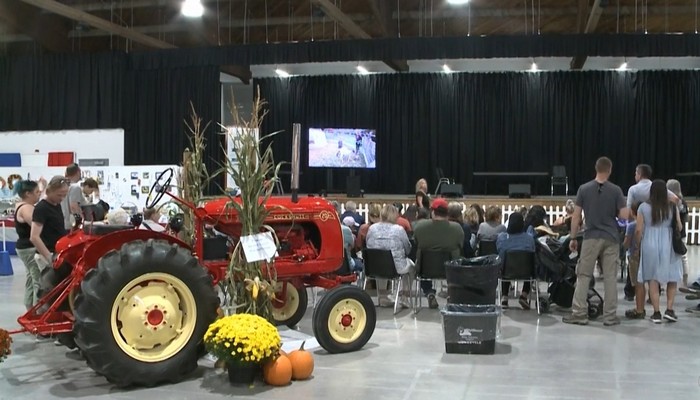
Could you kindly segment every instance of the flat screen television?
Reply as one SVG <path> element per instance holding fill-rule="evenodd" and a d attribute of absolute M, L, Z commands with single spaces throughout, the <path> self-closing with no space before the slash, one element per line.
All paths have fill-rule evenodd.
<path fill-rule="evenodd" d="M 308 137 L 309 167 L 375 169 L 376 165 L 376 139 L 375 130 L 369 129 L 327 128 L 310 128 Z"/>

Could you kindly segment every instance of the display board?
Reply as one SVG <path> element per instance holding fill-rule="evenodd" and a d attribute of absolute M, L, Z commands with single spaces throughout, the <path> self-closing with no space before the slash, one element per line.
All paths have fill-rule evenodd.
<path fill-rule="evenodd" d="M 110 204 L 111 208 L 126 206 L 142 210 L 145 206 L 146 199 L 151 186 L 156 180 L 159 174 L 169 168 L 173 168 L 174 172 L 170 190 L 173 194 L 177 194 L 177 186 L 179 175 L 179 167 L 174 165 L 146 165 L 148 166 L 92 167 L 81 167 L 82 179 L 93 178 L 98 182 L 100 190 L 100 199 Z M 37 180 L 43 178 L 49 181 L 52 176 L 64 174 L 66 168 L 54 167 L 6 167 L 0 169 L 0 176 L 6 181 L 8 176 L 20 176 L 24 179 Z M 13 182 L 7 182 L 4 188 L 0 188 L 0 202 L 9 203 L 13 201 L 14 196 L 10 187 Z M 162 201 L 167 201 L 167 195 Z"/>

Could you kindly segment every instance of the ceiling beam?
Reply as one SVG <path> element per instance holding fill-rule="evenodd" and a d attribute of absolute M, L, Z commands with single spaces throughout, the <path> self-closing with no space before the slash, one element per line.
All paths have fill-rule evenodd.
<path fill-rule="evenodd" d="M 51 15 L 42 14 L 39 9 L 13 0 L 0 0 L 0 20 L 5 21 L 7 25 L 12 27 L 15 31 L 24 33 L 44 48 L 53 52 L 67 52 L 71 50 L 70 41 L 68 38 L 68 27 L 60 22 L 64 21 Z"/>
<path fill-rule="evenodd" d="M 590 33 L 594 32 L 597 26 L 604 9 L 608 4 L 608 0 L 595 0 L 588 17 L 586 25 L 584 29 L 583 33 Z M 587 59 L 587 55 L 578 55 L 573 57 L 571 61 L 570 66 L 572 70 L 578 70 L 582 69 Z"/>
<path fill-rule="evenodd" d="M 337 7 L 329 0 L 313 0 L 324 12 L 327 16 L 336 21 L 353 37 L 363 39 L 371 39 L 372 37 L 366 31 L 353 21 L 350 17 Z"/>
<path fill-rule="evenodd" d="M 334 20 L 352 36 L 356 38 L 365 39 L 370 39 L 373 37 L 356 23 L 346 14 L 332 3 L 328 0 L 313 0 L 325 13 L 329 17 Z M 409 66 L 406 60 L 384 60 L 383 62 L 392 69 L 398 72 L 406 72 L 409 70 Z M 387 12 L 381 12 L 382 5 L 386 5 L 386 2 L 382 1 L 382 4 L 375 4 L 380 14 L 380 20 L 385 30 L 389 33 L 391 33 L 389 26 L 384 23 L 385 20 L 384 15 L 391 15 Z M 369 0 L 373 2 L 376 0 Z"/>
<path fill-rule="evenodd" d="M 101 30 L 124 37 L 133 41 L 149 47 L 158 49 L 175 48 L 176 46 L 138 32 L 124 26 L 118 25 L 88 13 L 71 7 L 54 0 L 22 0 L 23 2 L 79 22 L 82 22 Z"/>

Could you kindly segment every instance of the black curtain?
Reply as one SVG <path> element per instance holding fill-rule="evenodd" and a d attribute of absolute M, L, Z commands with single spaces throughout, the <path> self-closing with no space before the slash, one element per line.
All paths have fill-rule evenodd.
<path fill-rule="evenodd" d="M 48 55 L 37 57 L 0 58 L 0 130 L 37 130 L 119 128 L 123 119 L 122 108 L 124 79 L 128 62 L 126 55 L 114 53 L 77 56 L 67 55 Z"/>
<path fill-rule="evenodd" d="M 145 70 L 133 70 L 128 73 L 128 88 L 125 98 L 126 111 L 125 128 L 128 133 L 125 137 L 125 163 L 130 165 L 151 164 L 180 164 L 184 149 L 190 146 L 185 121 L 191 125 L 191 117 L 192 106 L 202 121 L 202 128 L 209 125 L 205 133 L 208 170 L 212 172 L 219 168 L 221 157 L 221 145 L 223 136 L 218 134 L 219 128 L 217 123 L 220 119 L 221 97 L 218 66 L 206 66 L 171 69 Z"/>
<path fill-rule="evenodd" d="M 660 71 L 638 72 L 595 71 L 583 72 L 425 74 L 402 74 L 277 78 L 256 80 L 270 109 L 262 131 L 286 130 L 272 143 L 277 159 L 289 161 L 291 152 L 291 123 L 302 123 L 302 144 L 308 141 L 308 127 L 373 128 L 377 130 L 377 170 L 358 170 L 364 190 L 371 193 L 411 193 L 417 178 L 426 177 L 433 188 L 436 166 L 465 186 L 467 193 L 482 193 L 484 180 L 472 177 L 474 171 L 535 171 L 550 172 L 553 165 L 565 165 L 573 188 L 592 178 L 595 159 L 603 155 L 610 156 L 614 163 L 612 180 L 625 188 L 633 183 L 634 165 L 643 162 L 651 164 L 658 178 L 672 178 L 679 172 L 699 170 L 694 154 L 700 143 L 700 71 Z M 325 169 L 307 168 L 308 152 L 302 145 L 302 191 L 315 192 L 327 187 Z M 494 187 L 492 178 L 488 191 L 504 194 L 508 183 L 518 183 L 522 178 L 506 178 Z M 338 169 L 333 172 L 335 188 L 344 188 L 348 171 Z M 549 192 L 548 178 L 538 180 L 539 193 Z"/>
<path fill-rule="evenodd" d="M 208 145 L 207 165 L 211 172 L 217 169 L 221 158 L 221 135 L 217 135 L 221 106 L 219 67 L 208 65 L 193 67 L 146 69 L 135 69 L 131 54 L 120 53 L 81 55 L 46 55 L 38 57 L 0 58 L 0 131 L 15 130 L 43 130 L 121 128 L 125 130 L 124 160 L 127 165 L 180 164 L 183 150 L 189 146 L 186 133 L 185 120 L 189 120 L 192 105 L 205 124 L 211 122 L 206 134 Z"/>

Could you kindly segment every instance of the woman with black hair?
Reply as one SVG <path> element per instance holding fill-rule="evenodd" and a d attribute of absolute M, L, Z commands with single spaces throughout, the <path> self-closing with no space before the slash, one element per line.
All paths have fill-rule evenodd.
<path fill-rule="evenodd" d="M 526 232 L 525 227 L 524 219 L 521 213 L 516 213 L 509 215 L 509 223 L 506 232 L 499 234 L 497 239 L 496 244 L 501 262 L 504 262 L 507 251 L 524 251 L 535 252 L 535 238 Z M 525 282 L 519 300 L 521 307 L 526 310 L 530 309 L 529 298 L 531 287 L 530 282 Z M 502 282 L 502 295 L 501 304 L 503 308 L 508 308 L 508 295 L 510 287 L 510 282 Z"/>
<path fill-rule="evenodd" d="M 673 323 L 677 321 L 677 317 L 673 309 L 675 292 L 677 288 L 677 283 L 682 280 L 683 272 L 681 258 L 674 251 L 672 245 L 672 227 L 674 217 L 678 227 L 682 226 L 678 209 L 670 203 L 665 182 L 661 180 L 654 180 L 650 188 L 649 200 L 639 206 L 636 222 L 635 239 L 640 250 L 640 262 L 638 282 L 647 282 L 654 312 L 650 319 L 655 323 L 661 323 L 663 318 Z M 662 318 L 660 311 L 660 288 L 662 284 L 667 284 L 667 308 Z M 644 316 L 644 310 L 636 310 L 640 315 Z"/>
<path fill-rule="evenodd" d="M 27 271 L 25 286 L 24 304 L 27 310 L 31 308 L 37 303 L 40 284 L 41 271 L 34 257 L 36 253 L 36 249 L 30 239 L 32 218 L 34 210 L 34 206 L 39 200 L 41 196 L 41 192 L 37 182 L 29 180 L 22 180 L 14 184 L 14 193 L 19 196 L 21 200 L 16 204 L 14 216 L 15 227 L 18 237 L 16 244 L 16 250 L 17 254 L 24 264 Z"/>

